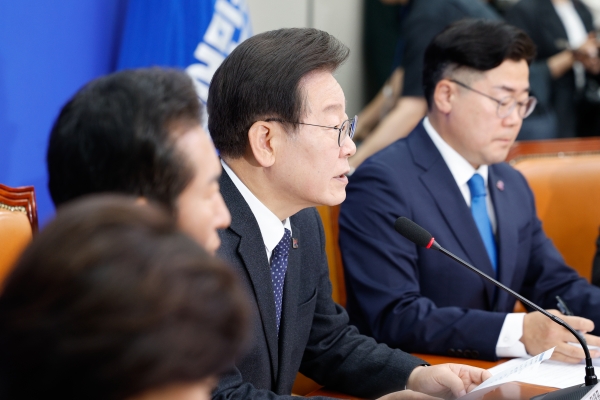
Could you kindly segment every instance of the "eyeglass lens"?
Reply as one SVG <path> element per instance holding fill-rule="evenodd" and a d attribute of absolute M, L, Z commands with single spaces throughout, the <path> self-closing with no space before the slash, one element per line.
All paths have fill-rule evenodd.
<path fill-rule="evenodd" d="M 357 117 L 355 116 L 354 118 L 344 121 L 341 126 L 338 138 L 338 145 L 341 147 L 345 140 L 348 136 L 352 139 L 354 135 L 355 128 Z"/>
<path fill-rule="evenodd" d="M 533 111 L 537 102 L 534 97 L 529 97 L 526 101 L 522 103 L 518 102 L 513 98 L 508 98 L 498 103 L 498 115 L 500 118 L 504 118 L 511 114 L 513 110 L 517 107 L 517 111 L 520 117 L 523 119 L 527 118 Z"/>

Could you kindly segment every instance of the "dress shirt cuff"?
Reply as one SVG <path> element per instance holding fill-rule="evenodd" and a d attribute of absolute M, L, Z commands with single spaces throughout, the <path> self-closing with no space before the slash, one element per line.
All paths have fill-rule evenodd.
<path fill-rule="evenodd" d="M 496 354 L 499 358 L 506 357 L 525 357 L 528 355 L 524 345 L 520 340 L 523 333 L 523 323 L 526 313 L 511 313 L 506 316 L 500 333 L 496 347 Z"/>

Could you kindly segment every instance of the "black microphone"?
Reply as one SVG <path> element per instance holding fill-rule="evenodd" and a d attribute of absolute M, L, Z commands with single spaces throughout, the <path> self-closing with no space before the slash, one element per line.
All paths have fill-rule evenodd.
<path fill-rule="evenodd" d="M 555 322 L 570 331 L 577 339 L 584 350 L 586 366 L 585 385 L 578 385 L 537 396 L 531 399 L 542 399 L 546 400 L 555 399 L 580 399 L 598 383 L 587 344 L 582 335 L 557 316 L 550 313 L 501 283 L 445 249 L 437 243 L 432 235 L 426 230 L 411 220 L 405 217 L 399 217 L 394 224 L 395 230 L 409 240 L 419 246 L 439 251 L 491 282 L 498 287 L 506 291 L 528 306 L 543 314 Z"/>

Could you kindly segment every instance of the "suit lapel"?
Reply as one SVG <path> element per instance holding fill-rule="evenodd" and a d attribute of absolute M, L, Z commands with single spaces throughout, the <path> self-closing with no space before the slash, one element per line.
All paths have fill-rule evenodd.
<path fill-rule="evenodd" d="M 243 263 L 251 281 L 257 303 L 262 324 L 266 337 L 271 362 L 275 377 L 278 373 L 278 346 L 274 298 L 272 287 L 270 267 L 267 257 L 264 242 L 257 222 L 248 205 L 224 170 L 220 180 L 221 189 L 225 202 L 232 216 L 231 226 L 228 228 L 241 237 L 237 251 L 239 256 Z"/>
<path fill-rule="evenodd" d="M 513 213 L 505 192 L 511 190 L 510 186 L 505 188 L 505 184 L 498 172 L 496 167 L 493 164 L 489 169 L 489 190 L 494 207 L 497 224 L 496 235 L 497 239 L 499 276 L 498 280 L 509 287 L 515 271 L 516 253 L 514 249 L 518 248 L 518 227 L 512 215 Z M 499 305 L 504 303 L 498 300 Z M 502 293 L 503 297 L 509 295 Z"/>
<path fill-rule="evenodd" d="M 420 166 L 425 170 L 419 177 L 432 196 L 452 233 L 461 246 L 468 259 L 475 267 L 492 276 L 495 274 L 483 242 L 470 210 L 447 165 L 422 125 L 420 124 L 417 131 L 413 132 L 414 137 L 409 143 L 415 164 Z M 492 306 L 495 290 L 495 286 L 480 277 L 485 288 L 488 304 Z M 435 237 L 435 229 L 431 228 L 433 236 Z M 445 243 L 440 243 L 443 247 Z"/>

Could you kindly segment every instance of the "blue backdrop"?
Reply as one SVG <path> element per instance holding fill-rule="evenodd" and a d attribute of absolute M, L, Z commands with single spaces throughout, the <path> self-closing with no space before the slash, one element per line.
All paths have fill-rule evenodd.
<path fill-rule="evenodd" d="M 62 105 L 82 86 L 90 80 L 118 69 L 155 65 L 184 67 L 194 80 L 201 100 L 205 103 L 210 79 L 225 56 L 240 42 L 250 35 L 250 24 L 245 0 L 63 0 L 56 2 L 41 0 L 0 1 L 0 182 L 11 186 L 34 185 L 38 202 L 39 219 L 42 226 L 53 214 L 54 210 L 48 193 L 45 155 L 49 132 Z"/>
<path fill-rule="evenodd" d="M 127 2 L 122 0 L 64 0 L 58 1 L 30 0 L 0 1 L 0 182 L 12 186 L 35 185 L 40 222 L 44 224 L 53 213 L 53 207 L 48 193 L 45 156 L 49 131 L 62 105 L 84 84 L 90 80 L 115 69 Z"/>

